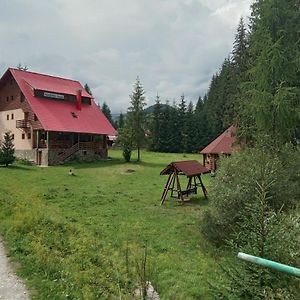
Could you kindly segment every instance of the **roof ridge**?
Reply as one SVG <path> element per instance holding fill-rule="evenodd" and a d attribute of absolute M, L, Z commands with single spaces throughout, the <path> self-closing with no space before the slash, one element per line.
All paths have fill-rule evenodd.
<path fill-rule="evenodd" d="M 80 84 L 81 86 L 81 83 L 77 80 L 70 79 L 58 76 L 46 74 L 35 72 L 30 71 L 18 70 L 20 69 L 10 67 L 9 70 L 11 70 L 16 71 L 29 73 L 42 76 L 49 77 L 50 77 L 63 80 L 76 82 Z"/>

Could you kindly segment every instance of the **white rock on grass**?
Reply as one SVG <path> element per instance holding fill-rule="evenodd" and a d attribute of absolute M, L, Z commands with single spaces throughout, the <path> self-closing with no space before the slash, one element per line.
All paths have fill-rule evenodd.
<path fill-rule="evenodd" d="M 160 298 L 158 294 L 155 290 L 151 283 L 151 282 L 148 281 L 146 282 L 147 286 L 147 300 L 160 300 Z M 139 288 L 134 291 L 134 296 L 139 299 L 142 299 L 142 290 Z"/>

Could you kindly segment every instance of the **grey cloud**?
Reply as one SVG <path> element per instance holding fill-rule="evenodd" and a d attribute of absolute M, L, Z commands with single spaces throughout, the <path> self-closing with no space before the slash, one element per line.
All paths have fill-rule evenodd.
<path fill-rule="evenodd" d="M 0 72 L 3 73 L 8 66 L 15 66 L 20 62 L 28 65 L 31 70 L 80 80 L 83 84 L 88 82 L 98 102 L 106 101 L 114 112 L 126 111 L 135 78 L 139 75 L 146 91 L 148 104 L 153 104 L 157 91 L 163 99 L 180 99 L 180 95 L 184 92 L 188 100 L 197 101 L 198 97 L 206 92 L 212 74 L 216 72 L 224 59 L 230 53 L 239 16 L 248 14 L 251 0 L 128 0 L 100 0 L 52 0 L 48 1 L 20 0 L 2 0 L 0 15 Z"/>

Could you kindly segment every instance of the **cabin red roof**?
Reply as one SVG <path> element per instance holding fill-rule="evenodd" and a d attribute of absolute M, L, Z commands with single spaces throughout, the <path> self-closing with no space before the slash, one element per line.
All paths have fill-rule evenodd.
<path fill-rule="evenodd" d="M 81 84 L 77 81 L 26 71 L 10 68 L 7 71 L 2 78 L 9 72 L 11 73 L 35 114 L 36 114 L 44 129 L 48 131 L 71 132 L 98 134 L 104 134 L 115 135 L 116 131 L 96 104 L 93 99 L 84 89 Z M 89 98 L 91 102 L 91 105 L 82 103 L 82 109 L 80 110 L 76 107 L 76 103 L 68 101 L 53 99 L 41 98 L 34 96 L 34 90 L 39 90 L 56 93 L 75 96 L 77 95 L 78 90 L 82 90 L 82 97 Z M 76 117 L 74 117 L 74 112 Z"/>
<path fill-rule="evenodd" d="M 200 152 L 203 154 L 231 154 L 232 152 L 232 145 L 235 141 L 235 137 L 236 127 L 232 125 L 214 140 Z"/>

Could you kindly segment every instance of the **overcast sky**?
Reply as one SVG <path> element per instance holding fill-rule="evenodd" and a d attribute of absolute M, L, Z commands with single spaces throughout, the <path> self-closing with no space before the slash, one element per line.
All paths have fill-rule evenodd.
<path fill-rule="evenodd" d="M 188 100 L 196 103 L 199 95 L 203 96 L 207 90 L 212 74 L 216 72 L 225 58 L 231 51 L 237 25 L 240 17 L 249 15 L 251 0 L 38 0 L 0 0 L 0 71 L 2 75 L 8 67 L 15 67 L 20 63 L 28 66 L 30 71 L 39 72 L 79 80 L 82 84 L 89 83 L 96 101 L 102 104 L 104 100 L 114 113 L 126 112 L 129 102 L 129 97 L 135 80 L 138 75 L 146 92 L 148 106 L 153 104 L 157 92 L 163 101 L 178 101 L 183 92 Z"/>

